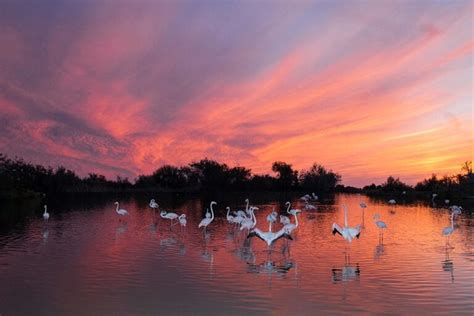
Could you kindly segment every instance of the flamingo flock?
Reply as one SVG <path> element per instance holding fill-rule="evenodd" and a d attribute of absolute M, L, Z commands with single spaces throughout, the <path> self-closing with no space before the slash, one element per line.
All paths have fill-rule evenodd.
<path fill-rule="evenodd" d="M 293 240 L 292 234 L 298 229 L 299 225 L 298 215 L 302 213 L 302 210 L 291 207 L 291 202 L 286 202 L 284 214 L 278 214 L 274 208 L 266 217 L 268 224 L 268 230 L 263 230 L 257 227 L 257 218 L 254 213 L 260 208 L 250 205 L 249 199 L 245 199 L 245 210 L 240 210 L 232 212 L 229 206 L 226 207 L 226 221 L 233 226 L 239 231 L 247 231 L 246 239 L 256 237 L 265 242 L 268 247 L 281 238 L 285 238 L 289 240 Z M 332 224 L 331 230 L 334 235 L 338 234 L 346 241 L 349 248 L 354 239 L 359 239 L 364 226 L 359 224 L 351 226 L 349 223 L 349 213 L 347 205 L 343 204 L 344 220 L 343 226 L 336 223 Z M 463 211 L 462 207 L 454 205 L 449 207 L 450 215 L 450 225 L 442 229 L 441 233 L 446 239 L 446 247 L 451 247 L 449 241 L 451 236 L 455 230 L 455 220 Z M 179 224 L 184 229 L 187 224 L 186 213 L 179 214 L 163 210 L 159 213 L 160 217 L 166 220 L 170 220 L 170 230 L 173 225 Z M 215 219 L 215 213 L 214 208 L 218 202 L 212 201 L 207 209 L 204 218 L 198 223 L 198 228 L 203 228 L 203 234 L 208 229 Z M 373 216 L 374 224 L 377 228 L 379 232 L 379 242 L 383 242 L 384 231 L 388 229 L 388 225 L 384 221 L 380 220 L 380 214 L 376 213 Z M 311 207 L 310 201 L 314 202 L 318 200 L 318 196 L 313 193 L 311 195 L 307 194 L 300 198 L 305 204 L 304 209 L 311 210 L 316 208 Z M 120 220 L 131 215 L 126 209 L 121 208 L 118 200 L 115 204 L 115 211 Z M 160 209 L 159 204 L 152 198 L 149 203 L 149 207 L 154 210 Z M 43 220 L 47 221 L 51 218 L 46 204 L 44 206 Z M 359 205 L 362 210 L 362 220 L 368 205 L 364 202 L 360 202 Z M 396 204 L 395 199 L 391 199 L 387 201 L 390 206 Z M 278 218 L 281 225 L 279 229 L 273 231 L 275 225 L 278 225 Z M 432 194 L 432 202 L 437 196 L 437 194 Z M 449 200 L 445 200 L 445 204 L 449 205 Z M 349 256 L 346 250 L 346 259 Z"/>

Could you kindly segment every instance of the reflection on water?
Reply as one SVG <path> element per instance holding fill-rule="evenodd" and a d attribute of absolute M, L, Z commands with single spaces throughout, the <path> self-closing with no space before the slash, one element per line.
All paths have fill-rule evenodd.
<path fill-rule="evenodd" d="M 379 260 L 385 253 L 386 249 L 384 244 L 383 243 L 383 237 L 381 238 L 379 238 L 379 243 L 375 246 L 374 257 L 375 260 Z"/>
<path fill-rule="evenodd" d="M 336 283 L 341 282 L 345 282 L 359 280 L 360 276 L 360 268 L 358 264 L 352 266 L 348 264 L 346 265 L 345 265 L 341 268 L 333 268 L 332 271 L 332 282 Z"/>
<path fill-rule="evenodd" d="M 226 217 L 226 205 L 232 210 L 245 209 L 245 197 L 231 195 L 199 199 L 169 198 L 156 198 L 162 208 L 179 214 L 186 213 L 187 226 L 173 225 L 148 206 L 150 199 L 121 201 L 120 205 L 129 211 L 130 217 L 118 219 L 113 203 L 117 198 L 91 203 L 63 201 L 51 207 L 51 216 L 48 222 L 43 222 L 41 209 L 35 211 L 18 209 L 23 216 L 0 229 L 0 314 L 6 314 L 226 314 L 311 314 L 364 313 L 415 314 L 420 313 L 471 314 L 474 309 L 473 238 L 474 221 L 468 209 L 457 217 L 455 230 L 450 238 L 451 248 L 446 248 L 442 228 L 450 224 L 449 211 L 444 205 L 435 209 L 431 205 L 407 204 L 401 199 L 399 203 L 390 205 L 386 200 L 374 200 L 358 195 L 337 195 L 329 199 L 319 198 L 316 202 L 306 203 L 295 198 L 291 208 L 305 209 L 299 216 L 299 226 L 292 240 L 279 239 L 269 247 L 259 238 L 247 239 L 247 233 L 228 223 Z M 285 199 L 253 196 L 249 204 L 260 207 L 255 213 L 258 229 L 268 231 L 267 215 L 274 209 L 280 215 L 286 215 Z M 343 204 L 348 205 L 350 226 L 364 225 L 359 239 L 353 239 L 349 250 L 346 240 L 331 234 L 331 224 L 344 222 Z M 215 219 L 204 232 L 197 227 L 210 201 L 215 199 L 218 203 L 215 208 Z M 372 219 L 377 212 L 388 227 L 382 235 Z M 272 228 L 275 233 L 283 226 L 277 220 Z M 73 204 L 78 204 L 79 208 L 64 206 Z"/>
<path fill-rule="evenodd" d="M 443 262 L 442 260 L 442 265 L 443 271 L 448 272 L 449 272 L 451 277 L 451 280 L 454 284 L 454 264 L 452 259 L 450 259 L 450 256 L 449 256 L 452 249 L 451 249 L 447 247 L 445 253 L 445 258 Z"/>

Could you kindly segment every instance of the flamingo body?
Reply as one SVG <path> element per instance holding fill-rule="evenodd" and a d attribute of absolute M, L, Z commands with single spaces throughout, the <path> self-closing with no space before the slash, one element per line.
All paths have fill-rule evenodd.
<path fill-rule="evenodd" d="M 44 205 L 44 211 L 43 216 L 44 220 L 48 220 L 50 216 L 50 215 L 47 211 L 47 205 Z"/>
<path fill-rule="evenodd" d="M 116 213 L 121 216 L 128 216 L 129 214 L 127 210 L 123 209 L 119 209 L 119 202 L 115 202 L 114 204 L 116 205 Z"/>

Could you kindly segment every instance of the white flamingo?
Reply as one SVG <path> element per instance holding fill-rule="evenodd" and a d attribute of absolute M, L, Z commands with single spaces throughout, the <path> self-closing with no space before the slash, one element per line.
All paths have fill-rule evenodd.
<path fill-rule="evenodd" d="M 291 234 L 298 226 L 298 218 L 297 216 L 299 212 L 295 212 L 298 210 L 294 210 L 296 211 L 291 215 L 293 215 L 295 219 L 295 223 L 289 223 L 285 224 L 283 228 L 287 234 Z"/>
<path fill-rule="evenodd" d="M 460 214 L 453 211 L 452 211 L 450 216 L 451 226 L 450 226 L 443 228 L 442 233 L 446 238 L 446 247 L 450 245 L 449 240 L 450 234 L 451 236 L 454 231 L 454 216 Z"/>
<path fill-rule="evenodd" d="M 291 209 L 290 211 L 291 203 L 289 201 L 284 204 L 287 206 L 287 213 L 293 215 L 295 215 L 297 213 L 301 213 L 301 210 L 299 209 Z"/>
<path fill-rule="evenodd" d="M 360 234 L 360 225 L 358 225 L 354 227 L 350 227 L 348 224 L 348 214 L 347 206 L 343 204 L 344 212 L 344 226 L 340 227 L 337 223 L 333 223 L 332 228 L 333 235 L 337 234 L 336 233 L 340 235 L 350 244 L 353 239 L 355 238 L 359 238 Z"/>
<path fill-rule="evenodd" d="M 460 215 L 462 212 L 462 207 L 454 205 L 450 208 L 453 213 L 455 213 L 455 215 Z"/>
<path fill-rule="evenodd" d="M 48 220 L 50 216 L 50 215 L 47 211 L 47 205 L 44 205 L 44 211 L 43 216 L 44 220 Z"/>
<path fill-rule="evenodd" d="M 312 196 L 313 200 L 316 201 L 318 200 L 318 196 L 316 195 L 315 194 L 313 191 Z"/>
<path fill-rule="evenodd" d="M 228 206 L 226 207 L 227 213 L 226 218 L 228 222 L 228 223 L 235 224 L 234 218 L 236 218 L 232 215 L 230 215 L 230 207 Z"/>
<path fill-rule="evenodd" d="M 277 221 L 277 217 L 278 215 L 274 208 L 273 209 L 272 213 L 271 213 L 267 216 L 267 220 L 270 224 L 269 227 L 269 231 L 272 231 L 272 224 L 276 222 Z"/>
<path fill-rule="evenodd" d="M 249 212 L 249 199 L 247 199 L 249 198 L 245 199 L 246 207 L 245 206 L 245 211 L 241 210 L 239 210 L 236 212 L 233 213 L 237 216 L 239 216 L 244 218 L 248 217 L 246 216 L 251 214 L 247 213 Z"/>
<path fill-rule="evenodd" d="M 362 209 L 363 213 L 362 223 L 362 227 L 364 227 L 365 223 L 364 224 L 365 218 L 365 208 L 367 208 L 367 204 L 364 202 L 360 202 L 359 204 Z"/>
<path fill-rule="evenodd" d="M 306 202 L 306 203 L 304 207 L 305 210 L 316 210 L 317 208 L 317 207 L 311 204 L 307 201 Z"/>
<path fill-rule="evenodd" d="M 198 226 L 198 228 L 203 227 L 204 227 L 204 233 L 206 230 L 208 225 L 214 220 L 214 216 L 213 205 L 214 205 L 218 204 L 214 201 L 213 200 L 210 204 L 211 215 L 207 217 L 208 213 L 206 213 L 206 217 L 203 219 L 201 221 Z"/>
<path fill-rule="evenodd" d="M 445 201 L 444 201 L 447 206 L 450 202 L 450 200 L 449 199 L 445 199 Z"/>
<path fill-rule="evenodd" d="M 160 207 L 159 206 L 155 201 L 155 199 L 151 199 L 149 203 L 149 205 L 152 209 L 156 209 Z"/>
<path fill-rule="evenodd" d="M 432 196 L 432 202 L 434 203 L 435 198 L 438 196 L 436 193 L 433 193 Z"/>
<path fill-rule="evenodd" d="M 392 205 L 396 204 L 396 200 L 395 199 L 391 199 L 387 202 Z"/>
<path fill-rule="evenodd" d="M 284 225 L 291 223 L 290 219 L 288 219 L 290 218 L 284 215 L 280 215 L 280 223 Z"/>
<path fill-rule="evenodd" d="M 171 230 L 171 225 L 173 225 L 173 221 L 177 219 L 178 217 L 178 215 L 176 213 L 172 212 L 168 212 L 163 210 L 163 211 L 160 212 L 160 217 L 164 218 L 165 219 L 169 219 L 170 221 L 170 228 Z"/>
<path fill-rule="evenodd" d="M 305 201 L 305 202 L 310 200 L 311 198 L 312 197 L 308 194 L 306 194 L 299 199 L 304 201 Z"/>
<path fill-rule="evenodd" d="M 116 213 L 120 216 L 128 216 L 129 214 L 127 210 L 123 209 L 119 209 L 119 203 L 118 201 L 114 203 L 116 206 Z"/>
<path fill-rule="evenodd" d="M 382 239 L 383 237 L 383 233 L 384 229 L 387 229 L 387 227 L 386 223 L 380 220 L 380 215 L 378 214 L 374 214 L 373 218 L 375 222 L 375 224 L 379 229 L 379 239 L 381 235 Z"/>
<path fill-rule="evenodd" d="M 246 229 L 249 231 L 256 226 L 257 221 L 254 212 L 254 210 L 258 208 L 254 207 L 250 207 L 249 210 L 249 212 L 251 216 L 250 218 L 246 218 L 246 219 L 242 221 L 241 225 L 240 230 Z"/>
<path fill-rule="evenodd" d="M 239 211 L 243 213 L 235 212 L 234 211 L 235 216 L 234 217 L 234 223 L 240 225 L 244 219 L 245 220 L 247 218 L 243 212 L 244 211 Z"/>
<path fill-rule="evenodd" d="M 267 243 L 267 245 L 269 248 L 272 244 L 274 242 L 280 238 L 287 238 L 291 240 L 293 240 L 292 238 L 283 228 L 276 232 L 275 233 L 270 230 L 271 231 L 264 232 L 257 228 L 255 228 L 248 234 L 247 238 L 256 237 L 260 238 L 262 240 Z"/>
<path fill-rule="evenodd" d="M 186 227 L 187 222 L 186 218 L 186 214 L 181 214 L 178 218 L 179 222 L 182 227 Z"/>

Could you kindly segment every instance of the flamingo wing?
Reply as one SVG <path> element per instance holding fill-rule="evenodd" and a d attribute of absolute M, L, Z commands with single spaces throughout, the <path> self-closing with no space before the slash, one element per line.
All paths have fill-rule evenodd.
<path fill-rule="evenodd" d="M 343 230 L 338 224 L 334 223 L 333 222 L 332 228 L 332 232 L 334 236 L 336 233 L 342 236 L 343 236 Z"/>
<path fill-rule="evenodd" d="M 276 236 L 273 241 L 275 241 L 281 238 L 286 238 L 290 240 L 294 240 L 293 239 L 289 233 L 288 233 L 283 229 L 282 229 L 275 234 Z"/>

